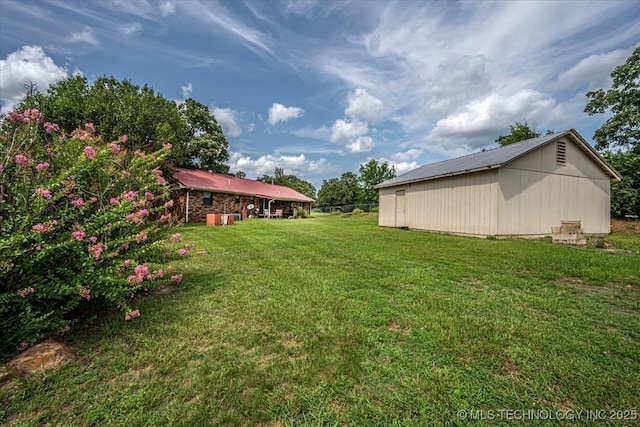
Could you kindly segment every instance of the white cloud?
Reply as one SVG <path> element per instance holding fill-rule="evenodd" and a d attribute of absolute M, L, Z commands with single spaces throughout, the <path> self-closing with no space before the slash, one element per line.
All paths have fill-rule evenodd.
<path fill-rule="evenodd" d="M 561 73 L 551 87 L 562 89 L 573 89 L 586 87 L 589 90 L 600 88 L 607 89 L 608 83 L 612 70 L 623 63 L 632 54 L 632 49 L 618 49 L 607 53 L 591 55 L 581 60 L 575 65 L 569 69 Z"/>
<path fill-rule="evenodd" d="M 83 31 L 77 32 L 72 32 L 68 39 L 69 42 L 74 43 L 83 43 L 88 44 L 92 46 L 99 46 L 100 44 L 93 31 L 90 27 L 85 27 Z"/>
<path fill-rule="evenodd" d="M 128 36 L 137 35 L 141 34 L 143 31 L 143 27 L 141 23 L 137 22 L 131 22 L 133 23 L 123 25 L 120 27 L 122 32 L 123 33 Z"/>
<path fill-rule="evenodd" d="M 425 151 L 421 149 L 410 149 L 404 152 L 397 152 L 391 155 L 391 159 L 396 162 L 404 162 L 415 159 L 421 156 Z"/>
<path fill-rule="evenodd" d="M 386 162 L 389 166 L 393 167 L 397 176 L 403 174 L 419 167 L 420 165 L 415 161 L 410 162 L 406 161 L 399 161 L 382 157 L 377 160 L 380 165 Z"/>
<path fill-rule="evenodd" d="M 253 176 L 258 177 L 267 174 L 273 174 L 276 168 L 283 168 L 286 174 L 294 174 L 298 176 L 303 176 L 306 174 L 323 173 L 331 170 L 331 167 L 325 158 L 314 160 L 307 159 L 303 153 L 297 156 L 275 155 L 263 155 L 256 159 L 246 156 L 239 152 L 231 152 L 228 164 L 232 172 L 242 171 L 246 173 L 248 177 Z"/>
<path fill-rule="evenodd" d="M 436 126 L 426 138 L 427 142 L 446 145 L 452 143 L 475 148 L 483 147 L 492 142 L 494 138 L 515 122 L 525 120 L 534 127 L 542 120 L 560 111 L 554 98 L 547 94 L 531 90 L 523 90 L 511 95 L 502 95 L 494 93 L 481 100 L 470 102 L 462 112 L 450 115 L 437 121 Z"/>
<path fill-rule="evenodd" d="M 346 144 L 353 141 L 357 137 L 365 135 L 369 132 L 368 124 L 366 122 L 354 120 L 350 122 L 340 119 L 334 122 L 331 129 L 330 141 L 335 143 Z"/>
<path fill-rule="evenodd" d="M 182 95 L 185 100 L 189 98 L 190 98 L 191 94 L 193 91 L 193 87 L 191 82 L 187 82 L 189 83 L 185 86 L 181 86 Z"/>
<path fill-rule="evenodd" d="M 358 88 L 353 92 L 349 92 L 348 99 L 349 104 L 345 110 L 346 115 L 357 120 L 363 120 L 373 124 L 379 123 L 384 119 L 386 112 L 385 106 L 381 100 L 369 94 L 365 88 Z"/>
<path fill-rule="evenodd" d="M 176 10 L 176 6 L 175 2 L 166 0 L 167 1 L 161 1 L 159 6 L 160 6 L 161 17 L 162 16 L 164 17 L 175 14 Z"/>
<path fill-rule="evenodd" d="M 2 103 L 1 113 L 8 113 L 24 96 L 25 92 L 24 85 L 30 83 L 34 83 L 39 91 L 43 92 L 52 84 L 68 76 L 68 70 L 55 64 L 53 60 L 45 54 L 41 47 L 37 46 L 25 46 L 18 50 L 8 55 L 6 59 L 0 60 L 0 95 Z"/>
<path fill-rule="evenodd" d="M 346 145 L 346 147 L 350 152 L 355 154 L 358 153 L 368 152 L 372 150 L 375 145 L 373 139 L 369 136 L 359 136 Z"/>
<path fill-rule="evenodd" d="M 222 127 L 224 132 L 226 136 L 237 137 L 242 134 L 242 130 L 238 122 L 238 114 L 235 110 L 228 108 L 220 108 L 215 106 L 211 108 L 211 112 L 214 116 L 219 125 Z"/>
<path fill-rule="evenodd" d="M 280 122 L 284 122 L 301 117 L 305 113 L 304 109 L 297 107 L 287 107 L 281 104 L 274 102 L 268 111 L 268 121 L 271 125 L 275 125 Z"/>

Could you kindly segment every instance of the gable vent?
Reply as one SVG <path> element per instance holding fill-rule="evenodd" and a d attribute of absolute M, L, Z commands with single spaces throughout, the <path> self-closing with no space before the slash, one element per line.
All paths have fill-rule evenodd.
<path fill-rule="evenodd" d="M 565 165 L 566 163 L 566 142 L 564 141 L 559 141 L 557 142 L 556 151 L 556 159 L 557 163 L 561 165 Z"/>

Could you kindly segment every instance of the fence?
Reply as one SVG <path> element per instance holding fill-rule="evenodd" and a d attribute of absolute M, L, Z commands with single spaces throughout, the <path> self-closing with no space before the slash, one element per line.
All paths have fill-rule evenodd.
<path fill-rule="evenodd" d="M 333 212 L 337 211 L 346 213 L 351 212 L 355 209 L 360 209 L 366 212 L 378 212 L 379 203 L 373 203 L 371 204 L 353 204 L 330 206 L 315 206 L 313 210 L 318 210 L 322 212 Z"/>

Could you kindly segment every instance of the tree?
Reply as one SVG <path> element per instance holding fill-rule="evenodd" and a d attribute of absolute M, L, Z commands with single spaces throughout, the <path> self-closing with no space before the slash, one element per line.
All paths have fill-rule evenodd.
<path fill-rule="evenodd" d="M 611 185 L 611 212 L 613 217 L 623 218 L 627 215 L 640 215 L 640 148 L 629 150 L 621 150 L 616 152 L 604 151 L 603 156 L 622 176 L 622 180 Z"/>
<path fill-rule="evenodd" d="M 310 182 L 303 180 L 292 174 L 286 175 L 285 176 L 283 168 L 275 168 L 274 175 L 273 177 L 265 174 L 257 180 L 268 183 L 285 186 L 294 189 L 294 190 L 311 198 L 316 198 L 316 189 Z"/>
<path fill-rule="evenodd" d="M 230 168 L 224 164 L 228 159 L 228 143 L 221 128 L 207 106 L 189 98 L 178 107 L 186 128 L 186 137 L 183 152 L 184 157 L 177 161 L 177 166 L 188 167 L 195 167 L 216 172 L 227 173 Z"/>
<path fill-rule="evenodd" d="M 494 141 L 503 146 L 509 145 L 515 143 L 529 139 L 535 138 L 541 136 L 541 133 L 534 129 L 530 127 L 525 119 L 524 123 L 516 122 L 515 125 L 510 125 L 510 130 L 509 134 L 500 136 Z M 547 134 L 554 133 L 548 130 Z"/>
<path fill-rule="evenodd" d="M 359 181 L 362 187 L 361 192 L 360 203 L 378 203 L 379 197 L 379 191 L 373 187 L 384 181 L 395 177 L 396 176 L 394 167 L 385 162 L 381 164 L 373 159 L 366 163 L 359 166 L 359 170 L 360 174 Z"/>
<path fill-rule="evenodd" d="M 199 167 L 225 173 L 229 168 L 223 164 L 228 158 L 228 144 L 219 125 L 206 106 L 192 99 L 187 100 L 179 106 L 147 86 L 137 86 L 127 80 L 120 81 L 112 77 L 101 76 L 91 84 L 84 76 L 76 75 L 60 81 L 49 87 L 46 93 L 29 93 L 16 109 L 20 111 L 31 108 L 37 108 L 52 122 L 57 123 L 62 131 L 70 133 L 87 123 L 93 123 L 97 132 L 108 141 L 116 140 L 123 135 L 127 135 L 126 148 L 148 152 L 156 151 L 166 143 L 174 145 L 169 161 L 180 167 Z"/>
<path fill-rule="evenodd" d="M 239 171 L 235 173 L 235 176 L 239 178 L 246 178 L 246 173 L 242 171 Z"/>
<path fill-rule="evenodd" d="M 360 193 L 360 189 L 357 176 L 351 172 L 346 172 L 339 178 L 333 178 L 328 180 L 324 180 L 320 190 L 318 191 L 317 206 L 324 207 L 351 205 L 356 204 Z"/>
<path fill-rule="evenodd" d="M 584 109 L 589 115 L 602 114 L 610 110 L 612 115 L 600 128 L 595 131 L 594 137 L 597 149 L 602 150 L 610 147 L 631 148 L 639 148 L 640 142 L 640 47 L 637 47 L 625 63 L 615 68 L 611 74 L 613 81 L 612 87 L 606 93 L 603 89 L 587 92 L 587 97 L 592 98 Z"/>

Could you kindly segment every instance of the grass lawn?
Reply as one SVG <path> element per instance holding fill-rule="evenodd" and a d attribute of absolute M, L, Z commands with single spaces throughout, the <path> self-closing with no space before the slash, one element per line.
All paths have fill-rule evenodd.
<path fill-rule="evenodd" d="M 610 238 L 626 248 L 616 253 L 597 248 L 578 249 L 553 245 L 548 241 L 489 240 L 379 228 L 374 215 L 357 217 L 324 216 L 302 220 L 243 221 L 229 227 L 186 226 L 181 232 L 202 254 L 180 261 L 186 279 L 172 292 L 139 298 L 137 305 L 143 316 L 127 323 L 119 316 L 69 338 L 80 360 L 44 377 L 22 380 L 0 392 L 0 422 L 9 425 L 271 425 L 514 425 L 503 410 L 550 410 L 541 416 L 567 410 L 590 410 L 607 420 L 537 421 L 532 424 L 603 425 L 638 425 L 639 420 L 609 421 L 610 411 L 640 411 L 640 236 Z M 483 411 L 484 420 L 471 420 L 472 411 Z"/>

